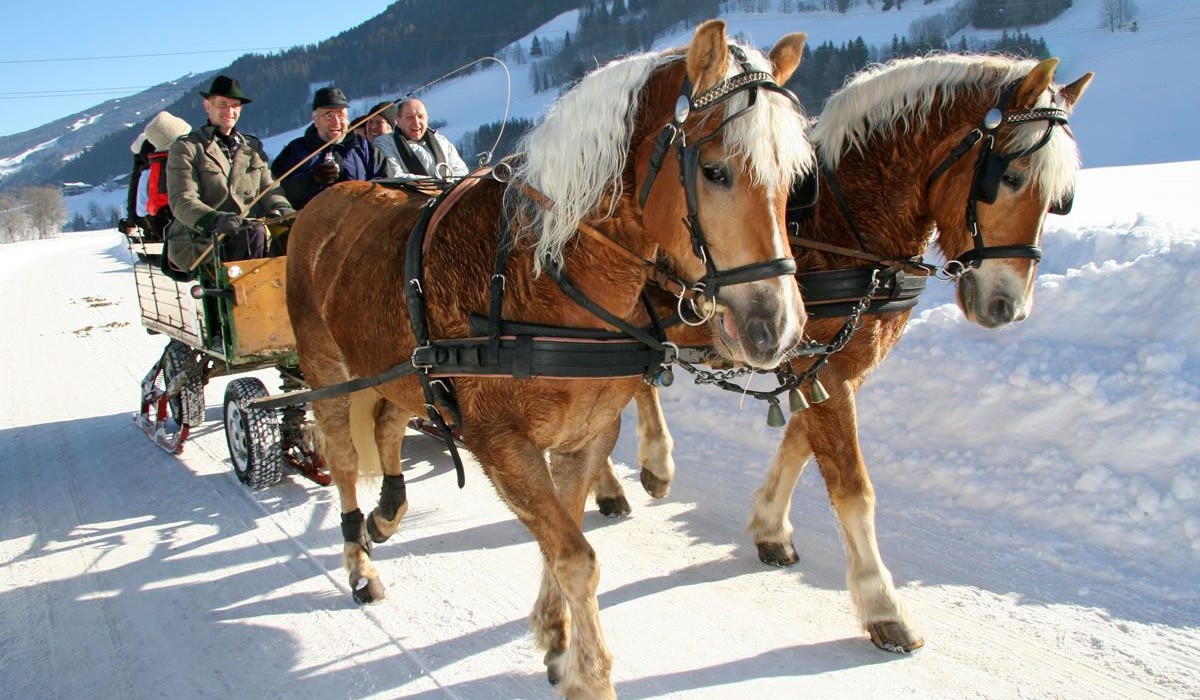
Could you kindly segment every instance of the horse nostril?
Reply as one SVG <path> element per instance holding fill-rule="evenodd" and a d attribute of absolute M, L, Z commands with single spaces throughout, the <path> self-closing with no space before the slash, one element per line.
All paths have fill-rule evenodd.
<path fill-rule="evenodd" d="M 1013 321 L 1015 314 L 1015 309 L 1012 303 L 1007 299 L 1000 298 L 992 301 L 989 307 L 989 315 L 992 321 L 998 324 L 1008 323 Z"/>
<path fill-rule="evenodd" d="M 750 323 L 747 332 L 747 337 L 755 349 L 764 354 L 768 354 L 774 351 L 778 343 L 775 325 L 763 320 L 757 320 Z"/>

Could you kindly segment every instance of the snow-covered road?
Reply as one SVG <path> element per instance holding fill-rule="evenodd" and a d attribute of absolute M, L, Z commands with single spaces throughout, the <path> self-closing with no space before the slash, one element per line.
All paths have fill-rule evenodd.
<path fill-rule="evenodd" d="M 140 380 L 165 343 L 139 326 L 127 254 L 117 233 L 109 232 L 0 247 L 0 571 L 0 686 L 9 698 L 553 698 L 525 620 L 536 592 L 541 557 L 528 534 L 502 504 L 478 469 L 469 469 L 466 489 L 457 490 L 448 458 L 435 442 L 415 435 L 404 444 L 411 508 L 398 535 L 375 552 L 390 597 L 378 607 L 354 606 L 342 572 L 336 493 L 290 474 L 273 489 L 249 493 L 231 473 L 219 413 L 225 378 L 207 387 L 207 419 L 178 458 L 155 448 L 132 423 Z M 1200 609 L 1195 588 L 1198 552 L 1183 541 L 1163 580 L 1122 574 L 1123 551 L 1097 552 L 1086 522 L 1074 533 L 1036 523 L 1002 508 L 960 508 L 900 487 L 904 480 L 877 463 L 880 545 L 928 647 L 910 658 L 880 652 L 858 631 L 844 587 L 845 556 L 817 473 L 810 469 L 797 492 L 793 514 L 801 564 L 787 571 L 762 566 L 742 526 L 775 437 L 756 408 L 738 413 L 738 400 L 686 386 L 671 389 L 664 401 L 676 438 L 679 475 L 668 500 L 653 502 L 637 486 L 632 429 L 623 434 L 616 456 L 635 513 L 615 521 L 590 510 L 584 527 L 601 561 L 600 613 L 614 658 L 614 681 L 621 698 L 1099 698 L 1200 697 Z M 975 482 L 990 466 L 968 462 L 925 466 Z M 367 479 L 359 493 L 378 492 Z"/>

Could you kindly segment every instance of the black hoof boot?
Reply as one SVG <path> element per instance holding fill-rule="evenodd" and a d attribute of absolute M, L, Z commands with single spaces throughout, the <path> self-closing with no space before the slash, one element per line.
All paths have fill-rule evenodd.
<path fill-rule="evenodd" d="M 792 566 L 798 562 L 798 557 L 792 543 L 783 544 L 772 542 L 759 542 L 757 545 L 759 558 L 763 563 L 774 566 L 783 567 Z"/>

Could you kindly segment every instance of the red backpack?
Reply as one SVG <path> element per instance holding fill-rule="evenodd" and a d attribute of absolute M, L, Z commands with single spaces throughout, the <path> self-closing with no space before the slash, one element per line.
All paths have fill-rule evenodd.
<path fill-rule="evenodd" d="M 148 155 L 149 166 L 148 195 L 146 210 L 149 216 L 155 216 L 159 210 L 168 207 L 168 200 L 166 172 L 167 151 L 156 151 Z"/>

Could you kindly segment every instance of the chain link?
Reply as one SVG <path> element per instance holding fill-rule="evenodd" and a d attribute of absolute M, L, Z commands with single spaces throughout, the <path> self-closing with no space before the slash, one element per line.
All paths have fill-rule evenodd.
<path fill-rule="evenodd" d="M 873 270 L 866 293 L 860 298 L 842 326 L 829 343 L 823 345 L 811 339 L 791 352 L 780 366 L 772 370 L 763 370 L 745 366 L 722 370 L 704 370 L 682 360 L 677 360 L 677 364 L 692 375 L 696 384 L 710 384 L 726 390 L 745 394 L 763 400 L 770 400 L 782 393 L 797 387 L 817 374 L 832 355 L 844 349 L 861 325 L 861 321 L 880 285 L 879 268 Z M 754 390 L 734 384 L 732 380 L 756 374 L 775 374 L 780 385 L 771 390 Z M 792 371 L 788 359 L 796 357 L 816 357 L 820 356 L 812 368 L 800 375 Z"/>

